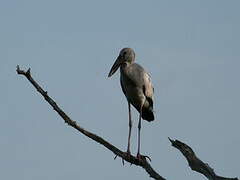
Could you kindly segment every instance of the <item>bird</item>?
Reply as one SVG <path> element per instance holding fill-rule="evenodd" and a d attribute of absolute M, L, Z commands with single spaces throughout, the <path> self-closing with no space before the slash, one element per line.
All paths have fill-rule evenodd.
<path fill-rule="evenodd" d="M 122 90 L 126 97 L 128 104 L 129 127 L 128 140 L 127 151 L 127 155 L 131 155 L 130 148 L 130 142 L 132 126 L 131 110 L 131 106 L 135 107 L 135 109 L 139 112 L 138 131 L 138 142 L 137 157 L 140 161 L 143 156 L 140 153 L 140 140 L 141 122 L 141 118 L 149 122 L 154 120 L 153 100 L 154 88 L 149 73 L 140 65 L 135 62 L 135 53 L 133 49 L 128 47 L 121 50 L 116 60 L 112 66 L 108 75 L 110 78 L 120 67 L 120 82 Z"/>

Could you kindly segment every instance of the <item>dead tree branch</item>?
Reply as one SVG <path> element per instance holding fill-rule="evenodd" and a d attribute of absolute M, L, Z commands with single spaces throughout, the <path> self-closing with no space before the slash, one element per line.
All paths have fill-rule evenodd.
<path fill-rule="evenodd" d="M 216 175 L 213 168 L 212 168 L 206 163 L 205 163 L 198 158 L 195 154 L 191 147 L 190 147 L 186 144 L 178 140 L 173 140 L 169 138 L 170 141 L 173 147 L 177 148 L 183 154 L 187 160 L 189 165 L 192 170 L 200 173 L 207 177 L 210 180 L 238 180 L 238 178 L 227 178 Z"/>
<path fill-rule="evenodd" d="M 121 157 L 123 161 L 124 160 L 132 164 L 134 164 L 143 168 L 149 175 L 151 177 L 157 180 L 166 180 L 156 172 L 147 161 L 147 158 L 143 155 L 140 161 L 135 157 L 131 155 L 130 156 L 113 145 L 105 140 L 101 137 L 91 132 L 86 130 L 79 125 L 68 116 L 56 103 L 50 96 L 49 98 L 47 91 L 44 91 L 41 87 L 32 77 L 30 71 L 30 67 L 27 71 L 21 70 L 18 65 L 16 70 L 19 75 L 24 75 L 44 98 L 53 108 L 62 118 L 68 125 L 74 128 L 86 136 L 97 142 L 105 147 L 111 151 L 117 156 Z"/>
<path fill-rule="evenodd" d="M 111 151 L 117 156 L 121 157 L 124 163 L 124 160 L 132 164 L 134 164 L 143 168 L 149 175 L 151 177 L 157 180 L 166 180 L 156 172 L 147 161 L 148 156 L 142 156 L 141 160 L 139 160 L 135 157 L 131 155 L 130 156 L 99 136 L 85 129 L 79 125 L 68 116 L 56 103 L 48 94 L 46 90 L 45 92 L 41 87 L 32 77 L 30 71 L 30 67 L 27 71 L 21 70 L 18 65 L 17 68 L 17 73 L 26 77 L 30 82 L 36 89 L 53 108 L 57 113 L 61 116 L 65 123 L 74 128 L 86 136 L 90 138 L 98 143 L 103 145 L 105 147 Z M 182 152 L 182 153 L 186 158 L 192 170 L 196 171 L 204 175 L 210 180 L 238 180 L 238 178 L 227 178 L 219 176 L 217 176 L 212 168 L 207 164 L 202 161 L 197 157 L 192 149 L 187 145 L 177 140 L 173 140 L 169 138 L 169 139 L 173 146 Z"/>

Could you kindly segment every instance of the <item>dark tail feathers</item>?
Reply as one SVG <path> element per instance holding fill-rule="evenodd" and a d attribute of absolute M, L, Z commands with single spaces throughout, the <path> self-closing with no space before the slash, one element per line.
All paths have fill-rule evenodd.
<path fill-rule="evenodd" d="M 149 122 L 153 121 L 154 120 L 154 116 L 153 109 L 151 108 L 144 108 L 143 106 L 142 113 L 142 117 L 143 119 L 148 121 Z"/>

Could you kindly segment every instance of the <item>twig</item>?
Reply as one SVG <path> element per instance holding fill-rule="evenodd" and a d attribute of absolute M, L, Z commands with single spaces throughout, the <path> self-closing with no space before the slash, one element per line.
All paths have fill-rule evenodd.
<path fill-rule="evenodd" d="M 135 157 L 131 155 L 129 155 L 119 149 L 99 136 L 91 132 L 86 130 L 79 125 L 68 116 L 56 103 L 50 96 L 49 98 L 47 91 L 44 91 L 38 83 L 31 77 L 30 67 L 27 71 L 21 70 L 18 65 L 16 70 L 19 75 L 24 75 L 31 83 L 36 89 L 45 99 L 53 108 L 63 119 L 69 126 L 71 126 L 86 136 L 99 143 L 111 151 L 117 156 L 121 157 L 123 161 L 124 160 L 130 163 L 135 165 L 140 166 L 149 174 L 149 176 L 157 180 L 166 180 L 156 172 L 146 160 L 146 156 L 142 156 L 141 160 L 140 161 Z"/>
<path fill-rule="evenodd" d="M 173 140 L 169 138 L 170 143 L 171 141 L 172 146 L 178 149 L 184 155 L 187 160 L 189 165 L 192 170 L 200 173 L 207 177 L 210 180 L 238 180 L 238 178 L 227 178 L 216 175 L 213 168 L 212 168 L 206 163 L 205 163 L 198 158 L 195 154 L 191 147 L 190 147 L 186 144 L 178 140 Z"/>

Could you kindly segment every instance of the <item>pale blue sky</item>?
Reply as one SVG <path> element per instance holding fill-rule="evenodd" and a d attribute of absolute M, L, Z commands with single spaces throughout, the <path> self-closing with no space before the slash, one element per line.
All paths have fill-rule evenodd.
<path fill-rule="evenodd" d="M 114 156 L 111 152 L 80 134 L 75 130 L 67 126 L 40 96 L 25 78 L 16 75 L 15 69 L 17 64 L 24 68 L 31 67 L 33 76 L 68 114 L 82 126 L 101 136 L 123 150 L 126 150 L 128 127 L 127 103 L 120 88 L 119 73 L 109 79 L 106 75 L 122 47 L 133 47 L 137 56 L 137 62 L 146 68 L 151 74 L 155 89 L 155 105 L 156 119 L 153 123 L 143 122 L 142 137 L 142 153 L 152 157 L 152 166 L 165 178 L 174 180 L 179 179 L 198 180 L 205 179 L 202 175 L 192 172 L 182 154 L 171 146 L 167 137 L 176 138 L 190 145 L 201 159 L 211 165 L 219 175 L 231 177 L 240 176 L 239 156 L 240 148 L 239 118 L 240 93 L 240 34 L 240 0 L 230 0 L 163 1 L 159 0 L 141 1 L 114 0 L 90 1 L 24 0 L 1 0 L 0 5 L 0 79 L 1 87 L 0 100 L 1 125 L 0 136 L 0 179 L 8 180 L 15 179 L 27 180 L 100 179 L 136 179 L 141 180 L 150 179 L 143 169 L 128 164 L 122 166 L 120 159 L 113 160 Z M 132 152 L 136 155 L 137 137 L 137 112 L 133 110 L 134 126 L 132 138 Z"/>

